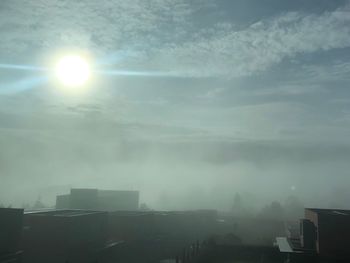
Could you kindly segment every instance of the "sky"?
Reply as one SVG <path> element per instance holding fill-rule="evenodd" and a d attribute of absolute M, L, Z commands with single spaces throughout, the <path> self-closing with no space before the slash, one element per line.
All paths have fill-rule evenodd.
<path fill-rule="evenodd" d="M 245 193 L 247 199 L 269 201 L 284 198 L 288 195 L 297 195 L 309 206 L 345 205 L 347 198 L 345 185 L 350 183 L 349 172 L 350 144 L 348 137 L 350 129 L 350 0 L 216 0 L 130 0 L 100 1 L 37 0 L 31 1 L 1 0 L 0 8 L 0 202 L 19 204 L 33 201 L 41 195 L 53 204 L 54 194 L 68 191 L 70 187 L 91 187 L 140 190 L 142 200 L 156 208 L 172 209 L 212 207 L 228 208 L 235 192 Z M 78 96 L 60 91 L 45 70 L 54 55 L 67 49 L 88 53 L 99 72 L 85 93 Z"/>

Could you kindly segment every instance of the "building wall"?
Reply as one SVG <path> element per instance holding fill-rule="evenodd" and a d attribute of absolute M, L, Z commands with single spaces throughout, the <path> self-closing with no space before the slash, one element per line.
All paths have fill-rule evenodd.
<path fill-rule="evenodd" d="M 58 195 L 56 198 L 56 209 L 86 209 L 104 211 L 118 211 L 122 210 L 129 211 L 134 211 L 138 210 L 139 206 L 139 191 L 123 191 L 109 190 L 87 189 L 71 189 L 71 193 L 67 195 Z"/>
<path fill-rule="evenodd" d="M 8 253 L 17 252 L 21 236 L 22 230 L 23 213 L 23 209 L 0 208 L 0 253 Z"/>
<path fill-rule="evenodd" d="M 66 195 L 60 195 L 56 196 L 56 209 L 69 209 L 70 207 L 70 195 L 68 194 Z"/>
<path fill-rule="evenodd" d="M 73 209 L 89 209 L 96 210 L 98 207 L 98 190 L 96 189 L 71 189 L 70 198 L 70 208 Z"/>
<path fill-rule="evenodd" d="M 319 232 L 319 222 L 318 213 L 314 211 L 309 209 L 305 209 L 305 218 L 309 220 L 314 223 L 314 224 L 316 228 L 316 250 L 319 254 L 320 250 L 320 238 L 322 235 L 323 234 Z"/>
<path fill-rule="evenodd" d="M 154 217 L 153 213 L 132 212 L 120 211 L 115 211 L 107 213 L 109 217 L 108 221 L 109 225 L 109 230 L 108 232 L 112 240 L 122 240 L 126 241 L 143 240 L 152 238 L 156 235 L 155 232 L 155 224 Z"/>
<path fill-rule="evenodd" d="M 215 233 L 217 220 L 217 215 L 216 211 L 198 211 L 176 212 L 129 212 L 117 211 L 109 213 L 109 232 L 113 239 L 119 239 L 128 241 L 133 240 L 141 240 L 159 238 L 165 238 L 173 240 L 183 240 L 183 239 L 195 241 L 207 238 Z"/>
<path fill-rule="evenodd" d="M 107 213 L 101 212 L 89 212 L 77 214 L 77 211 L 61 211 L 57 215 L 55 211 L 43 212 L 25 214 L 24 223 L 23 239 L 21 248 L 25 251 L 24 258 L 24 263 L 51 262 L 64 262 L 69 259 L 79 258 L 79 260 L 75 260 L 72 262 L 88 262 L 80 259 L 86 257 L 92 257 L 97 250 L 103 247 L 107 239 Z"/>
<path fill-rule="evenodd" d="M 350 232 L 350 217 L 345 215 L 325 214 L 320 214 L 319 217 L 318 231 L 320 236 L 319 237 L 319 252 L 321 256 L 330 256 L 345 257 L 349 257 L 350 249 L 350 244 L 349 240 Z"/>
<path fill-rule="evenodd" d="M 350 211 L 343 211 L 344 213 L 342 215 L 342 211 L 326 209 L 305 209 L 305 218 L 313 222 L 316 227 L 317 238 L 316 243 L 316 249 L 319 255 L 326 257 L 332 257 L 336 256 L 340 258 L 349 258 L 350 244 L 348 241 L 348 237 L 350 236 L 350 217 L 348 213 Z"/>
<path fill-rule="evenodd" d="M 138 210 L 139 206 L 139 192 L 137 191 L 126 191 L 104 190 L 99 190 L 98 193 L 98 207 L 100 210 L 109 211 L 125 210 L 130 211 L 134 211 Z"/>
<path fill-rule="evenodd" d="M 25 232 L 23 237 L 25 245 L 31 247 L 40 244 L 40 246 L 53 247 L 59 246 L 60 247 L 66 247 L 91 244 L 99 244 L 106 239 L 107 231 L 107 213 L 101 212 L 81 214 L 82 215 L 64 215 L 70 213 L 68 211 L 58 215 L 53 215 L 48 212 L 25 214 L 24 220 Z"/>

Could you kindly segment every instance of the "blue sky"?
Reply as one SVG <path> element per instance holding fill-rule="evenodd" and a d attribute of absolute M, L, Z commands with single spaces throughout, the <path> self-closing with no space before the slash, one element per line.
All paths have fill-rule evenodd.
<path fill-rule="evenodd" d="M 198 142 L 203 148 L 214 147 L 217 154 L 208 153 L 207 158 L 216 162 L 229 151 L 224 158 L 225 162 L 231 157 L 252 161 L 265 159 L 258 155 L 262 143 L 272 155 L 269 162 L 278 155 L 297 164 L 311 153 L 319 162 L 349 158 L 348 137 L 350 126 L 350 2 L 345 0 L 302 1 L 260 0 L 192 0 L 169 0 L 91 1 L 37 0 L 33 1 L 3 0 L 0 4 L 0 64 L 30 65 L 34 67 L 44 67 L 52 54 L 60 50 L 73 49 L 88 51 L 102 70 L 121 70 L 154 73 L 155 76 L 98 76 L 98 81 L 87 96 L 73 97 L 56 91 L 45 72 L 0 68 L 0 136 L 3 142 L 17 141 L 22 135 L 34 144 L 38 139 L 49 153 L 56 143 L 80 144 L 78 138 L 89 138 L 82 142 L 89 145 L 92 141 L 109 152 L 112 143 L 139 142 L 155 145 L 163 150 L 164 145 L 183 144 L 193 148 Z M 1 156 L 14 157 L 18 149 L 11 153 L 4 151 Z M 342 175 L 346 169 L 333 166 Z M 290 158 L 291 151 L 302 157 Z M 232 145 L 230 150 L 223 148 L 222 144 Z M 181 154 L 177 154 L 177 161 L 182 163 Z M 167 145 L 165 152 L 174 151 Z M 74 156 L 78 155 L 77 148 L 73 148 Z M 244 154 L 237 152 L 242 146 Z"/>

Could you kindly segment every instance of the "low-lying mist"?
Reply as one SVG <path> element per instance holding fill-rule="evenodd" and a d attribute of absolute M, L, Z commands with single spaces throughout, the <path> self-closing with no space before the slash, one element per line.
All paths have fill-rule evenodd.
<path fill-rule="evenodd" d="M 276 200 L 282 204 L 292 196 L 298 199 L 304 206 L 349 208 L 346 201 L 349 196 L 346 186 L 349 180 L 346 173 L 349 169 L 350 148 L 343 145 L 329 145 L 318 143 L 308 144 L 290 141 L 273 141 L 231 140 L 227 138 L 198 135 L 172 137 L 164 131 L 170 127 L 139 125 L 141 124 L 98 121 L 82 121 L 78 119 L 69 126 L 69 122 L 51 121 L 42 123 L 34 122 L 15 126 L 13 122 L 0 130 L 0 171 L 1 175 L 0 192 L 0 204 L 19 207 L 33 203 L 39 199 L 47 206 L 54 206 L 56 195 L 67 193 L 72 187 L 130 190 L 140 190 L 140 203 L 144 203 L 151 209 L 171 210 L 212 208 L 224 211 L 231 210 L 235 197 L 238 193 L 246 206 L 252 211 L 256 211 Z"/>

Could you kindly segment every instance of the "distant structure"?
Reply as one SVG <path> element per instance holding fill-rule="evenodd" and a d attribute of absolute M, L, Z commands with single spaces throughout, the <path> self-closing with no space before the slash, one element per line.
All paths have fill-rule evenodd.
<path fill-rule="evenodd" d="M 19 248 L 22 231 L 23 215 L 23 209 L 0 208 L 0 263 L 11 262 L 20 262 L 21 255 L 22 253 Z"/>
<path fill-rule="evenodd" d="M 99 198 L 98 192 L 100 192 L 96 189 L 71 189 L 70 194 L 69 202 L 70 206 L 69 208 L 74 209 L 84 209 L 99 210 L 98 206 L 99 202 L 98 198 Z"/>
<path fill-rule="evenodd" d="M 350 210 L 325 209 L 305 208 L 305 218 L 300 220 L 299 229 L 290 226 L 287 237 L 278 237 L 276 240 L 281 253 L 285 253 L 291 262 L 305 262 L 301 260 L 308 260 L 308 262 L 349 262 L 350 258 L 350 244 L 347 239 L 350 235 Z"/>
<path fill-rule="evenodd" d="M 139 206 L 139 192 L 137 191 L 128 191 L 106 190 L 99 190 L 98 193 L 98 208 L 102 210 L 108 211 L 127 210 L 138 210 Z"/>
<path fill-rule="evenodd" d="M 138 210 L 139 206 L 139 191 L 127 191 L 109 190 L 87 189 L 71 189 L 70 194 L 66 195 L 58 195 L 56 198 L 56 209 L 84 209 L 88 210 L 111 211 L 118 211 L 122 210 L 129 211 L 134 211 Z"/>

